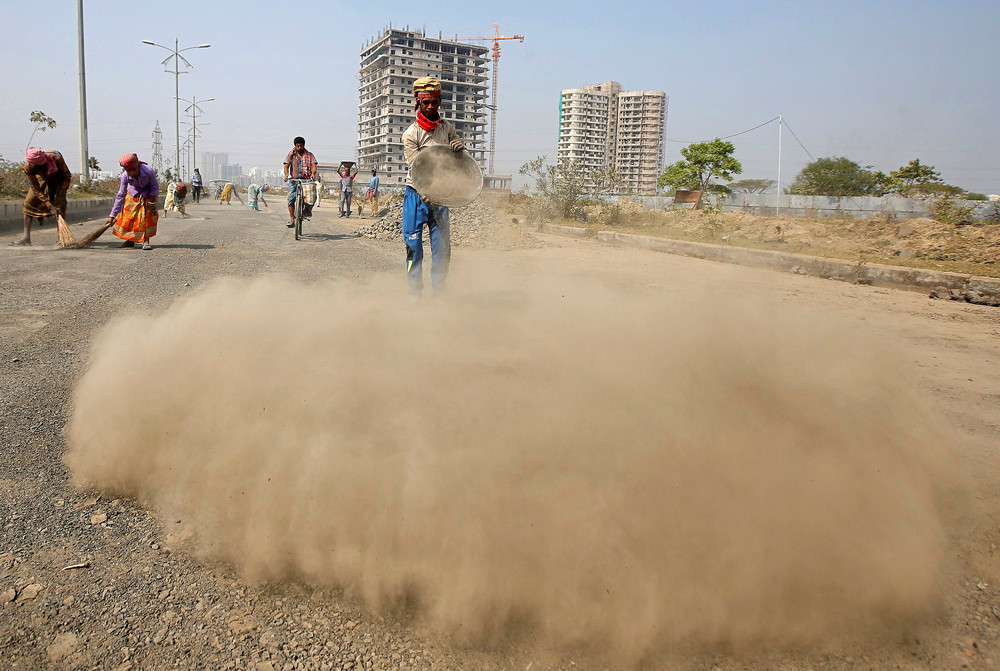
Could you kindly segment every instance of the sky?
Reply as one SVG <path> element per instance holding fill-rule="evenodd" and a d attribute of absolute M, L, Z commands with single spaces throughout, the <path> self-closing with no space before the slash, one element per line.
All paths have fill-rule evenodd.
<path fill-rule="evenodd" d="M 520 166 L 539 156 L 556 157 L 559 91 L 614 80 L 628 90 L 663 90 L 669 98 L 664 162 L 681 160 L 680 149 L 691 142 L 731 136 L 745 178 L 777 179 L 779 167 L 779 127 L 774 118 L 782 115 L 780 173 L 784 187 L 814 158 L 842 156 L 878 170 L 894 170 L 916 158 L 936 168 L 945 181 L 979 193 L 1000 193 L 1000 83 L 1000 3 L 993 1 L 741 2 L 561 2 L 509 0 L 501 3 L 383 1 L 363 3 L 303 0 L 288 4 L 250 0 L 239 3 L 179 0 L 159 4 L 84 0 L 87 107 L 90 152 L 105 170 L 117 170 L 118 156 L 133 151 L 150 160 L 154 125 L 160 121 L 165 159 L 174 156 L 174 78 L 161 64 L 178 39 L 181 49 L 209 42 L 211 47 L 183 52 L 194 67 L 179 77 L 180 98 L 204 102 L 196 152 L 227 152 L 231 163 L 277 170 L 297 134 L 322 163 L 352 160 L 356 154 L 359 52 L 390 26 L 463 36 L 493 35 L 495 22 L 503 35 L 524 34 L 525 42 L 501 41 L 496 172 L 516 175 Z M 20 161 L 34 126 L 28 116 L 37 109 L 56 119 L 58 128 L 36 133 L 31 145 L 62 151 L 74 173 L 80 168 L 76 1 L 56 0 L 43 6 L 14 0 L 0 0 L 5 15 L 0 106 L 0 157 Z M 141 43 L 144 39 L 171 47 L 169 51 Z M 182 142 L 190 126 L 181 124 Z"/>

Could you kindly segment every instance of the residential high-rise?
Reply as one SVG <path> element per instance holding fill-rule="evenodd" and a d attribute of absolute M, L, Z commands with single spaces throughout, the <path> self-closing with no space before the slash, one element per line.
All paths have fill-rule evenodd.
<path fill-rule="evenodd" d="M 481 166 L 485 163 L 487 76 L 487 48 L 438 38 L 429 38 L 422 32 L 389 28 L 382 35 L 365 45 L 360 52 L 359 86 L 358 163 L 363 172 L 377 167 L 383 186 L 403 185 L 407 168 L 400 136 L 414 120 L 412 83 L 422 76 L 434 76 L 442 82 L 441 114 L 454 125 L 464 144 Z"/>
<path fill-rule="evenodd" d="M 655 194 L 658 178 L 664 167 L 664 137 L 667 106 L 667 97 L 663 91 L 629 91 L 618 94 L 617 129 L 615 137 L 614 165 L 624 183 L 630 185 L 635 192 L 641 194 Z"/>
<path fill-rule="evenodd" d="M 221 153 L 203 152 L 201 161 L 200 170 L 203 180 L 224 179 L 229 179 L 223 175 L 224 166 L 228 166 L 228 153 Z"/>
<path fill-rule="evenodd" d="M 663 168 L 663 149 L 668 97 L 661 91 L 623 91 L 620 83 L 611 81 L 578 89 L 563 89 L 560 98 L 560 115 L 557 160 L 561 162 L 574 162 L 587 171 L 602 171 L 613 167 L 624 182 L 637 194 L 655 194 L 657 179 Z"/>

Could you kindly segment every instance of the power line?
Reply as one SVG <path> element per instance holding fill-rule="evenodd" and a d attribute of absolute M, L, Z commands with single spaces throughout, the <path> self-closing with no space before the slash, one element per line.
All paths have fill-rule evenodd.
<path fill-rule="evenodd" d="M 714 139 L 726 139 L 739 136 L 751 132 L 778 120 L 778 116 L 775 117 L 758 125 L 746 130 L 721 137 L 713 138 Z M 672 142 L 689 144 L 697 142 L 707 142 L 712 140 L 682 140 L 667 138 L 663 138 L 668 142 Z"/>
<path fill-rule="evenodd" d="M 783 120 L 784 125 L 786 126 L 793 137 L 797 141 L 799 145 L 814 162 L 816 160 L 795 134 L 786 121 Z"/>

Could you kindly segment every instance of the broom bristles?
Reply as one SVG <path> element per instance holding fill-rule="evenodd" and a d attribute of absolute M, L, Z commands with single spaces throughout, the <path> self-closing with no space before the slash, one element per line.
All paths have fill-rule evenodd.
<path fill-rule="evenodd" d="M 96 240 L 112 226 L 114 222 L 110 222 L 104 224 L 99 228 L 81 239 L 77 246 L 79 248 L 86 248 Z"/>
<path fill-rule="evenodd" d="M 67 223 L 61 214 L 57 214 L 57 223 L 59 244 L 63 247 L 76 246 L 76 241 Z"/>

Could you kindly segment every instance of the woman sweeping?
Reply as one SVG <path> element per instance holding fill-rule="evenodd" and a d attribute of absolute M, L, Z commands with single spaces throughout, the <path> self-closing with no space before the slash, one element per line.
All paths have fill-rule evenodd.
<path fill-rule="evenodd" d="M 120 247 L 133 247 L 138 242 L 143 243 L 142 248 L 146 250 L 151 249 L 149 239 L 155 235 L 158 218 L 157 203 L 159 187 L 155 172 L 144 162 L 140 162 L 135 152 L 121 156 L 120 164 L 124 169 L 121 179 L 119 190 L 107 223 L 114 221 L 114 234 L 123 240 Z"/>
<path fill-rule="evenodd" d="M 22 238 L 12 243 L 14 245 L 30 245 L 30 231 L 32 219 L 38 219 L 40 227 L 46 217 L 55 214 L 65 215 L 67 204 L 66 195 L 70 185 L 72 175 L 59 151 L 45 151 L 32 147 L 26 151 L 24 169 L 30 185 L 23 207 L 23 218 L 24 234 Z"/>

